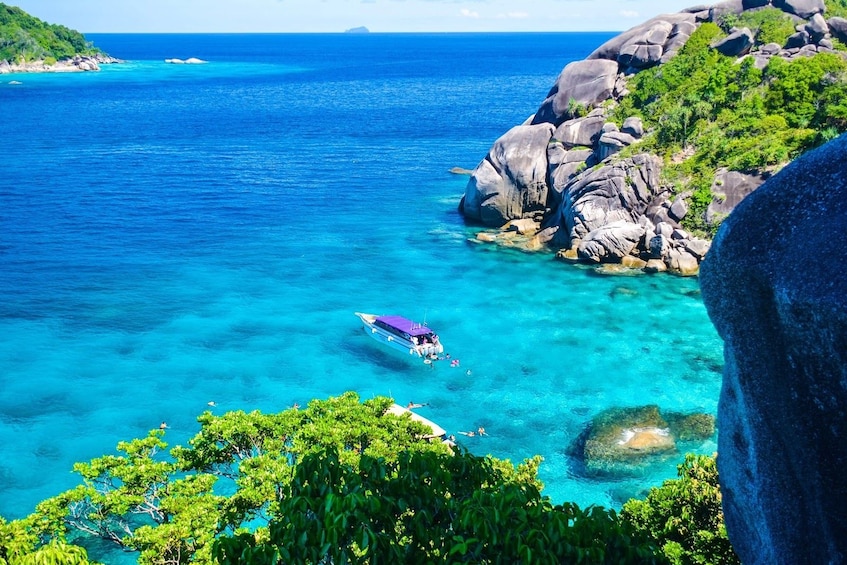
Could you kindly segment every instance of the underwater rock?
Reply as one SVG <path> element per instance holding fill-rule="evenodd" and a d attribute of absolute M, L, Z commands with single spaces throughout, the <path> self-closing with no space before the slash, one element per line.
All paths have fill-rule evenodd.
<path fill-rule="evenodd" d="M 587 475 L 608 474 L 632 474 L 661 458 L 678 455 L 677 443 L 681 441 L 702 441 L 712 438 L 715 432 L 715 416 L 700 413 L 692 414 L 670 413 L 663 415 L 656 404 L 641 407 L 609 409 L 597 415 L 578 442 L 577 456 L 581 456 Z"/>

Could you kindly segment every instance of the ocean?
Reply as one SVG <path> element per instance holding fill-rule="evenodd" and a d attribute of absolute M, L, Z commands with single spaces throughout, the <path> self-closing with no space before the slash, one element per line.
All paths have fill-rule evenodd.
<path fill-rule="evenodd" d="M 594 416 L 608 408 L 656 404 L 663 410 L 715 414 L 721 381 L 722 345 L 701 303 L 697 279 L 666 275 L 615 277 L 554 261 L 551 253 L 527 254 L 471 242 L 478 228 L 466 225 L 456 209 L 468 177 L 450 173 L 452 167 L 474 168 L 498 137 L 536 111 L 565 63 L 584 58 L 613 33 L 538 34 L 89 35 L 96 45 L 127 63 L 105 66 L 100 73 L 7 75 L 0 78 L 0 144 L 3 154 L 0 215 L 0 514 L 9 520 L 31 514 L 37 502 L 76 485 L 72 464 L 113 452 L 117 442 L 143 436 L 166 420 L 170 445 L 183 443 L 200 429 L 195 418 L 205 410 L 277 410 L 354 390 L 363 398 L 386 394 L 400 403 L 428 403 L 419 412 L 453 433 L 485 426 L 489 436 L 459 439 L 470 451 L 519 461 L 537 454 L 544 457 L 539 474 L 552 501 L 615 507 L 676 475 L 682 452 L 630 476 L 586 477 L 571 450 Z M 432 367 L 381 346 L 364 333 L 354 311 L 402 315 L 433 326 L 458 366 L 438 362 Z M 202 65 L 166 65 L 164 58 L 208 60 Z M 714 453 L 714 439 L 684 449 Z"/>

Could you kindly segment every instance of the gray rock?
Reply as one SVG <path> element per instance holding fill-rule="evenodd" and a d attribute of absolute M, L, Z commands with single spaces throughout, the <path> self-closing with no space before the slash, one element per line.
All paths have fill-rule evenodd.
<path fill-rule="evenodd" d="M 628 59 L 627 65 L 632 64 L 634 55 L 638 52 L 637 61 L 644 61 L 648 66 L 658 63 L 664 50 L 664 45 L 658 45 L 654 42 L 660 37 L 664 36 L 667 29 L 667 41 L 686 35 L 685 31 L 696 25 L 696 18 L 694 13 L 680 12 L 682 13 L 660 15 L 628 30 L 611 39 L 599 47 L 589 55 L 588 59 L 605 59 L 617 61 L 623 52 Z M 636 47 L 640 45 L 660 47 L 658 58 L 651 58 L 657 53 L 654 48 L 652 57 L 648 48 L 639 53 Z"/>
<path fill-rule="evenodd" d="M 592 158 L 594 152 L 590 149 L 566 149 L 562 143 L 556 141 L 549 144 L 547 149 L 548 163 L 548 182 L 551 190 L 550 194 L 551 198 L 550 203 L 551 207 L 556 208 L 561 202 L 561 194 L 567 185 L 580 172 L 586 168 L 586 161 Z"/>
<path fill-rule="evenodd" d="M 689 239 L 691 235 L 687 231 L 680 228 L 675 228 L 671 236 L 671 240 L 681 241 Z"/>
<path fill-rule="evenodd" d="M 547 167 L 547 147 L 553 132 L 553 126 L 548 123 L 531 126 L 516 126 L 497 140 L 487 156 L 475 169 L 466 187 L 461 210 L 466 217 L 490 226 L 500 226 L 510 220 L 528 217 L 543 212 L 548 206 Z"/>
<path fill-rule="evenodd" d="M 655 225 L 655 230 L 658 235 L 661 235 L 667 239 L 670 239 L 676 227 L 669 223 L 661 222 Z"/>
<path fill-rule="evenodd" d="M 511 220 L 502 228 L 505 231 L 513 231 L 523 235 L 534 235 L 538 232 L 540 227 L 538 223 L 531 219 L 527 218 L 521 218 L 523 219 Z"/>
<path fill-rule="evenodd" d="M 686 216 L 689 210 L 688 204 L 685 198 L 680 197 L 675 199 L 669 211 L 670 216 L 675 220 L 679 222 Z"/>
<path fill-rule="evenodd" d="M 709 21 L 716 22 L 726 15 L 740 15 L 745 9 L 743 0 L 728 0 L 712 6 L 709 12 Z"/>
<path fill-rule="evenodd" d="M 750 29 L 745 27 L 734 31 L 725 38 L 714 43 L 710 46 L 723 54 L 729 56 L 739 56 L 748 53 L 754 44 L 754 36 Z"/>
<path fill-rule="evenodd" d="M 630 135 L 636 138 L 641 138 L 644 132 L 643 123 L 640 117 L 633 116 L 625 119 L 622 126 L 621 131 Z"/>
<path fill-rule="evenodd" d="M 671 247 L 668 253 L 668 257 L 666 261 L 670 269 L 684 276 L 692 276 L 698 274 L 700 263 L 696 257 L 683 248 L 677 248 Z"/>
<path fill-rule="evenodd" d="M 598 154 L 600 161 L 604 160 L 611 155 L 618 152 L 637 141 L 632 135 L 617 131 L 604 133 L 600 138 L 598 142 Z"/>
<path fill-rule="evenodd" d="M 638 224 L 621 220 L 603 226 L 589 233 L 580 243 L 578 247 L 578 252 L 580 259 L 593 262 L 618 262 L 625 256 L 630 254 L 636 247 L 645 234 L 645 228 Z"/>
<path fill-rule="evenodd" d="M 782 48 L 779 44 L 771 42 L 764 45 L 760 47 L 759 52 L 763 54 L 770 55 L 774 55 L 780 52 Z"/>
<path fill-rule="evenodd" d="M 554 138 L 559 141 L 567 148 L 576 147 L 590 147 L 594 145 L 599 137 L 606 119 L 603 115 L 591 116 L 566 121 L 557 127 L 553 135 Z"/>
<path fill-rule="evenodd" d="M 773 6 L 791 14 L 807 19 L 811 18 L 814 14 L 821 14 L 825 12 L 824 0 L 772 0 Z"/>
<path fill-rule="evenodd" d="M 798 158 L 743 201 L 722 226 L 703 265 L 700 282 L 707 311 L 724 341 L 725 367 L 719 410 L 718 464 L 726 525 L 731 543 L 743 563 L 753 565 L 776 563 L 842 563 L 847 555 L 847 520 L 843 520 L 847 497 L 844 481 L 847 449 L 847 251 L 843 236 L 847 228 L 847 177 L 844 173 L 847 137 L 843 136 Z"/>
<path fill-rule="evenodd" d="M 637 69 L 641 69 L 653 66 L 660 62 L 664 53 L 663 45 L 659 45 L 643 43 L 632 43 L 622 47 L 618 59 L 618 63 L 624 67 L 631 67 Z"/>
<path fill-rule="evenodd" d="M 746 57 L 752 57 L 754 62 L 754 67 L 760 70 L 764 69 L 768 64 L 772 55 L 768 54 L 764 54 L 759 52 L 754 52 Z"/>
<path fill-rule="evenodd" d="M 749 10 L 762 7 L 768 6 L 771 4 L 771 0 L 743 0 L 742 5 L 744 10 Z"/>
<path fill-rule="evenodd" d="M 590 108 L 594 108 L 612 97 L 618 73 L 618 66 L 614 61 L 602 60 L 583 60 L 569 63 L 561 72 L 554 86 L 532 120 L 534 124 L 545 123 L 560 124 L 564 121 L 573 118 L 572 109 L 573 103 Z"/>
<path fill-rule="evenodd" d="M 831 34 L 840 41 L 847 42 L 847 19 L 840 17 L 832 17 L 827 20 L 827 24 Z"/>
<path fill-rule="evenodd" d="M 830 32 L 824 17 L 819 13 L 815 13 L 809 20 L 804 29 L 809 33 L 812 43 L 818 43 Z"/>
<path fill-rule="evenodd" d="M 660 259 L 655 258 L 648 260 L 644 270 L 644 271 L 650 273 L 658 273 L 667 271 L 667 266 L 665 262 Z"/>
<path fill-rule="evenodd" d="M 578 176 L 565 188 L 560 212 L 559 223 L 563 228 L 560 232 L 561 243 L 565 246 L 570 246 L 571 241 L 584 239 L 590 232 L 614 222 L 621 221 L 636 223 L 660 191 L 659 176 L 661 161 L 658 157 L 645 154 L 641 154 L 613 163 L 608 163 L 594 170 L 588 170 Z"/>
<path fill-rule="evenodd" d="M 696 238 L 692 238 L 685 242 L 685 249 L 691 254 L 701 260 L 705 257 L 711 246 L 711 242 L 707 240 Z"/>
<path fill-rule="evenodd" d="M 612 132 L 616 132 L 620 131 L 620 128 L 613 122 L 607 122 L 605 123 L 604 123 L 601 131 L 603 134 Z"/>
<path fill-rule="evenodd" d="M 706 221 L 711 225 L 721 222 L 741 201 L 763 183 L 765 179 L 758 175 L 753 175 L 732 171 L 721 170 L 716 176 L 715 181 L 711 187 L 713 199 L 706 211 Z"/>
<path fill-rule="evenodd" d="M 802 47 L 806 45 L 810 42 L 811 38 L 810 34 L 805 30 L 801 30 L 791 35 L 786 42 L 785 48 L 789 50 L 792 49 L 796 49 Z"/>
<path fill-rule="evenodd" d="M 662 259 L 667 255 L 670 248 L 670 242 L 664 235 L 658 234 L 648 240 L 648 251 L 652 259 Z"/>

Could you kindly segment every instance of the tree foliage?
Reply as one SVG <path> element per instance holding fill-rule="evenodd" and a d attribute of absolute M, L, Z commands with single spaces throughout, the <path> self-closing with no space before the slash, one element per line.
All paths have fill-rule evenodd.
<path fill-rule="evenodd" d="M 639 72 L 630 79 L 629 94 L 621 100 L 614 112 L 615 119 L 620 121 L 633 114 L 642 118 L 649 132 L 640 148 L 665 157 L 664 180 L 679 192 L 691 191 L 690 210 L 684 221 L 687 228 L 696 233 L 712 235 L 718 226 L 705 224 L 705 210 L 713 198 L 711 187 L 716 171 L 721 168 L 745 172 L 773 172 L 802 153 L 831 139 L 847 129 L 847 62 L 839 55 L 828 52 L 789 61 L 773 56 L 763 71 L 756 67 L 752 57 L 740 59 L 722 55 L 710 46 L 727 33 L 716 24 L 704 22 L 691 36 L 679 53 L 665 64 Z M 723 25 L 746 25 L 755 32 L 757 44 L 770 41 L 782 42 L 793 29 L 790 18 L 780 10 L 770 8 L 724 18 Z"/>
<path fill-rule="evenodd" d="M 21 60 L 26 61 L 50 58 L 57 60 L 67 59 L 79 54 L 92 54 L 101 53 L 82 34 L 61 25 L 48 24 L 28 14 L 19 8 L 0 3 L 0 60 L 15 61 Z"/>
<path fill-rule="evenodd" d="M 387 411 L 392 401 L 381 396 L 361 402 L 354 392 L 339 397 L 313 401 L 304 409 L 293 408 L 274 414 L 231 412 L 218 416 L 207 412 L 199 416 L 200 430 L 185 446 L 167 447 L 165 430 L 152 430 L 147 436 L 118 444 L 116 453 L 74 465 L 81 484 L 39 504 L 34 515 L 7 524 L 0 518 L 0 565 L 83 565 L 90 562 L 84 549 L 73 545 L 95 537 L 136 553 L 140 564 L 160 564 L 399 563 L 690 563 L 729 563 L 732 556 L 723 525 L 714 460 L 689 457 L 680 469 L 680 479 L 653 490 L 645 501 L 628 502 L 621 514 L 599 507 L 580 508 L 573 503 L 553 504 L 543 493 L 537 474 L 540 457 L 516 465 L 490 457 L 477 457 L 461 449 L 427 439 L 430 429 L 406 416 L 396 416 Z"/>
<path fill-rule="evenodd" d="M 273 517 L 278 515 L 301 459 L 313 453 L 331 449 L 344 464 L 357 465 L 362 457 L 395 461 L 401 453 L 451 453 L 448 445 L 424 439 L 432 431 L 420 422 L 386 413 L 392 401 L 381 396 L 361 403 L 354 392 L 339 397 L 313 401 L 303 410 L 293 408 L 276 414 L 232 412 L 217 417 L 208 411 L 199 417 L 201 430 L 186 445 L 167 449 L 164 430 L 153 430 L 145 437 L 117 444 L 117 453 L 74 465 L 82 484 L 39 504 L 36 513 L 27 520 L 27 531 L 41 541 L 64 538 L 70 533 L 82 533 L 109 541 L 127 549 L 139 551 L 139 563 L 211 563 L 211 542 L 220 535 L 248 527 L 262 531 Z M 506 475 L 541 489 L 536 477 L 538 458 L 515 467 L 507 462 L 491 463 Z"/>
<path fill-rule="evenodd" d="M 344 464 L 334 451 L 310 454 L 300 464 L 283 500 L 281 511 L 271 523 L 267 538 L 248 533 L 218 540 L 214 551 L 221 564 L 269 565 L 279 563 L 517 563 L 663 563 L 646 537 L 640 537 L 614 513 L 597 507 L 581 510 L 574 504 L 552 505 L 533 484 L 503 473 L 487 460 L 462 452 L 454 455 L 404 452 L 396 462 L 362 456 L 357 465 Z"/>
<path fill-rule="evenodd" d="M 687 455 L 685 461 L 678 468 L 679 478 L 666 481 L 660 488 L 652 488 L 645 500 L 631 500 L 623 506 L 621 517 L 638 531 L 652 538 L 673 565 L 704 565 L 718 563 L 725 565 L 741 564 L 729 542 L 724 524 L 716 461 L 715 457 Z"/>
<path fill-rule="evenodd" d="M 86 550 L 76 545 L 67 543 L 62 539 L 57 538 L 45 544 L 39 543 L 38 537 L 33 533 L 26 520 L 8 523 L 0 516 L 0 565 L 87 565 L 91 563 L 88 559 Z"/>

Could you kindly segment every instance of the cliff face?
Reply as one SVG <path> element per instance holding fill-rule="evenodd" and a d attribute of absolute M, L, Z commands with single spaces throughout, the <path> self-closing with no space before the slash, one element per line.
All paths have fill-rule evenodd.
<path fill-rule="evenodd" d="M 628 94 L 628 82 L 637 73 L 669 62 L 703 23 L 723 22 L 765 9 L 780 9 L 797 30 L 783 44 L 757 45 L 754 33 L 746 28 L 734 29 L 710 47 L 739 61 L 750 58 L 757 69 L 764 68 L 772 56 L 788 60 L 832 51 L 832 37 L 842 37 L 847 21 L 840 18 L 823 19 L 825 8 L 822 0 L 733 0 L 712 6 L 691 8 L 676 14 L 658 16 L 616 37 L 599 47 L 585 60 L 568 64 L 533 117 L 503 135 L 473 172 L 460 205 L 460 212 L 470 221 L 497 228 L 514 220 L 529 219 L 537 222 L 542 242 L 558 250 L 563 258 L 592 263 L 622 263 L 655 271 L 671 270 L 684 274 L 696 274 L 711 244 L 706 237 L 696 237 L 682 227 L 690 208 L 692 194 L 661 180 L 665 159 L 647 152 L 638 153 L 639 144 L 650 135 L 639 116 L 631 116 L 616 124 L 612 119 L 613 108 Z M 713 199 L 703 221 L 717 222 L 767 178 L 769 172 L 752 170 L 735 171 L 724 168 L 712 172 Z"/>
<path fill-rule="evenodd" d="M 847 554 L 847 522 L 843 518 L 847 495 L 842 471 L 847 463 L 847 276 L 847 250 L 842 241 L 847 229 L 847 178 L 844 174 L 847 138 L 843 136 L 800 157 L 744 200 L 721 226 L 700 274 L 703 297 L 709 313 L 725 343 L 725 369 L 718 416 L 720 426 L 718 466 L 728 535 L 743 564 L 795 563 L 843 563 Z"/>

